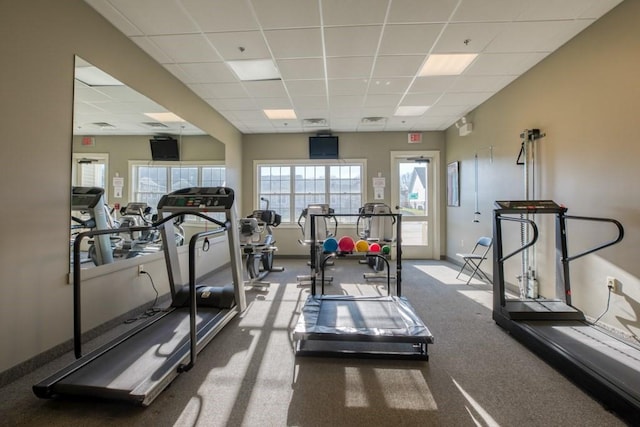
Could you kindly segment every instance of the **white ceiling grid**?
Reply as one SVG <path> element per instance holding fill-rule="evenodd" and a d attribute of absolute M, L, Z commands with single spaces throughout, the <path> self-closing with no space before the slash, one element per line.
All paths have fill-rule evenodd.
<path fill-rule="evenodd" d="M 308 132 L 323 128 L 338 132 L 355 131 L 418 131 L 443 130 L 503 88 L 618 4 L 619 0 L 215 0 L 84 0 L 224 116 L 243 133 Z M 419 77 L 418 72 L 431 53 L 475 53 L 479 55 L 461 76 Z M 240 59 L 273 59 L 283 80 L 241 82 L 224 61 Z M 298 116 L 293 120 L 269 120 L 261 110 L 293 108 Z M 397 106 L 430 106 L 425 113 L 416 117 L 394 117 Z M 306 119 L 324 118 L 327 124 L 314 128 Z M 368 117 L 384 117 L 375 124 L 362 120 Z"/>

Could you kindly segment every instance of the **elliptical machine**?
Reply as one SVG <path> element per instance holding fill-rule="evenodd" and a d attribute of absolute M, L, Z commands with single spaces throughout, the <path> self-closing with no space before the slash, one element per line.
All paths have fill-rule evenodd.
<path fill-rule="evenodd" d="M 266 210 L 254 210 L 251 215 L 239 220 L 239 229 L 240 245 L 243 253 L 246 257 L 245 262 L 245 268 L 249 280 L 245 283 L 245 287 L 268 287 L 269 283 L 262 280 L 271 272 L 280 272 L 284 271 L 284 267 L 273 267 L 274 255 L 277 250 L 275 238 L 273 232 L 272 227 L 277 227 L 281 222 L 281 216 L 274 211 L 269 209 L 269 200 L 263 197 L 260 200 L 266 203 Z"/>

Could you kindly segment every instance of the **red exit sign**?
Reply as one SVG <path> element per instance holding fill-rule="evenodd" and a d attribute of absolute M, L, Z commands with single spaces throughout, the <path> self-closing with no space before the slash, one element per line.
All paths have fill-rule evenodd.
<path fill-rule="evenodd" d="M 409 133 L 408 136 L 408 143 L 421 143 L 422 141 L 422 133 Z"/>

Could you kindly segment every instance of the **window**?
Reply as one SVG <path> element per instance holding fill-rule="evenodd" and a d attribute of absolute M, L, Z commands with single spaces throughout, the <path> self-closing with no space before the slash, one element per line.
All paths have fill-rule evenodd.
<path fill-rule="evenodd" d="M 165 194 L 187 187 L 209 187 L 224 186 L 226 181 L 225 169 L 224 165 L 204 164 L 192 164 L 188 162 L 181 162 L 179 166 L 174 166 L 155 162 L 152 166 L 147 162 L 138 162 L 130 161 L 132 189 L 131 200 L 137 202 L 145 202 L 155 210 L 161 197 Z M 224 214 L 219 218 L 215 218 L 224 220 Z"/>
<path fill-rule="evenodd" d="M 91 187 L 99 187 L 105 189 L 105 201 L 108 200 L 107 194 L 108 188 L 106 184 L 107 168 L 109 158 L 108 154 L 88 153 L 74 153 L 73 157 L 74 161 L 72 167 L 72 185 L 76 186 Z"/>
<path fill-rule="evenodd" d="M 364 175 L 365 165 L 363 161 L 354 161 L 346 163 L 306 164 L 301 162 L 292 164 L 277 164 L 257 163 L 257 177 L 258 199 L 264 198 L 270 201 L 269 208 L 279 213 L 282 217 L 282 222 L 295 224 L 303 209 L 312 203 L 327 203 L 337 213 L 358 213 L 359 208 L 364 204 Z M 355 218 L 344 217 L 339 222 L 355 222 Z M 260 208 L 265 210 L 266 206 L 263 201 Z"/>

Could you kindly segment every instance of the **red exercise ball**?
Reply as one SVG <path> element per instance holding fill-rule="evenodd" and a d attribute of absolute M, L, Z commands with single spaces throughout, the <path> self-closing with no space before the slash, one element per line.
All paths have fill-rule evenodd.
<path fill-rule="evenodd" d="M 377 243 L 372 243 L 369 247 L 369 251 L 375 253 L 380 252 L 381 248 L 379 244 Z"/>
<path fill-rule="evenodd" d="M 354 250 L 355 244 L 354 239 L 349 236 L 344 236 L 339 239 L 338 244 L 339 250 L 342 252 L 351 252 Z"/>

